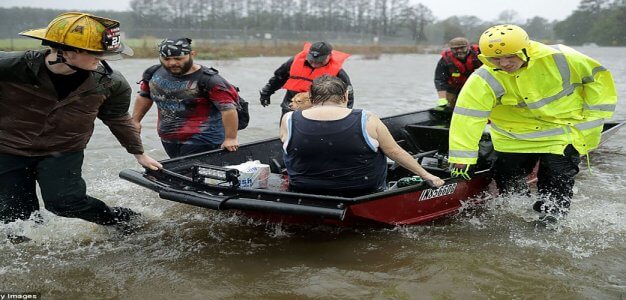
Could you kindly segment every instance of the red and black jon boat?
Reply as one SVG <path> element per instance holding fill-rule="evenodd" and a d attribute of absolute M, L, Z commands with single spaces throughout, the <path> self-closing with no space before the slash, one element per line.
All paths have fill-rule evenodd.
<path fill-rule="evenodd" d="M 488 190 L 491 182 L 490 157 L 492 146 L 487 132 L 482 138 L 480 150 L 481 155 L 472 179 L 450 178 L 446 158 L 447 154 L 450 113 L 433 109 L 386 117 L 382 119 L 397 142 L 410 153 L 431 173 L 445 179 L 446 184 L 439 188 L 431 188 L 426 181 L 419 184 L 352 198 L 325 195 L 288 192 L 288 179 L 284 169 L 281 141 L 277 138 L 264 140 L 242 145 L 237 152 L 218 150 L 161 161 L 164 170 L 139 172 L 134 170 L 122 170 L 120 177 L 157 192 L 160 198 L 215 210 L 233 210 L 254 218 L 287 223 L 320 223 L 342 225 L 374 224 L 381 225 L 406 225 L 423 223 L 455 213 L 466 200 L 477 199 Z M 267 188 L 246 188 L 239 185 L 237 171 L 223 166 L 240 164 L 251 160 L 257 160 L 270 166 L 270 171 Z M 389 162 L 387 182 L 391 183 L 412 174 L 396 164 Z M 603 141 L 616 132 L 624 122 L 606 123 L 603 133 Z"/>

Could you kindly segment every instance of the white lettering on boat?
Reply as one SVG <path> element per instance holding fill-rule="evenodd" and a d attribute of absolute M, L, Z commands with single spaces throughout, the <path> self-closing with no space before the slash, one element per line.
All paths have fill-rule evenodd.
<path fill-rule="evenodd" d="M 453 194 L 456 188 L 457 184 L 458 183 L 451 183 L 453 184 L 444 185 L 437 189 L 432 189 L 424 190 L 420 196 L 419 201 L 429 200 L 434 198 L 443 196 Z"/>

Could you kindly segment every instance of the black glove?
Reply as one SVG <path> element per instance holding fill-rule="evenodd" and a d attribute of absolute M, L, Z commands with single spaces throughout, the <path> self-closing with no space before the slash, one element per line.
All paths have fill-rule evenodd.
<path fill-rule="evenodd" d="M 270 103 L 270 95 L 260 92 L 260 102 L 263 107 L 268 106 Z"/>

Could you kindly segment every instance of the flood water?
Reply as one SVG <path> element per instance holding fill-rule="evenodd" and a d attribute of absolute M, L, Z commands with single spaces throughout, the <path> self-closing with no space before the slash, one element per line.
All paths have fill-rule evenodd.
<path fill-rule="evenodd" d="M 626 168 L 625 129 L 591 156 L 592 175 L 584 165 L 577 179 L 571 213 L 556 229 L 535 228 L 529 221 L 535 217 L 530 207 L 534 199 L 521 197 L 491 199 L 483 206 L 466 209 L 445 221 L 419 226 L 378 229 L 365 228 L 293 227 L 252 221 L 228 212 L 217 212 L 160 199 L 155 193 L 118 178 L 119 171 L 127 168 L 140 169 L 131 155 L 127 154 L 101 122 L 97 121 L 96 132 L 89 145 L 83 170 L 90 194 L 112 205 L 129 207 L 143 213 L 148 224 L 138 232 L 124 237 L 114 230 L 79 220 L 62 218 L 43 211 L 43 225 L 28 220 L 0 226 L 0 231 L 19 232 L 31 238 L 31 242 L 14 245 L 0 238 L 0 293 L 40 292 L 43 299 L 291 299 L 295 298 L 374 299 L 509 299 L 532 298 L 582 299 L 626 299 Z M 378 60 L 366 60 L 354 55 L 345 65 L 355 88 L 355 107 L 364 108 L 383 116 L 432 107 L 436 100 L 432 79 L 437 55 L 384 55 Z M 240 133 L 240 142 L 248 142 L 277 135 L 282 92 L 275 94 L 269 107 L 262 107 L 258 101 L 258 91 L 286 57 L 273 58 L 245 58 L 234 61 L 199 61 L 217 68 L 225 78 L 241 88 L 242 96 L 251 103 L 251 122 L 249 128 Z M 621 99 L 614 119 L 626 119 L 623 101 L 626 94 L 626 48 L 579 48 L 600 61 L 613 72 Z M 157 159 L 167 159 L 155 131 L 156 112 L 154 107 L 144 120 L 142 133 L 147 153 Z M 123 73 L 134 88 L 144 69 L 157 60 L 130 59 L 111 64 Z"/>

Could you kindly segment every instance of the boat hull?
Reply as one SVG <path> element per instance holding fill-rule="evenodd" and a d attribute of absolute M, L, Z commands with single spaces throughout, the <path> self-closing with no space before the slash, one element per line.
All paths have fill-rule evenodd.
<path fill-rule="evenodd" d="M 483 201 L 483 194 L 494 191 L 490 167 L 493 149 L 487 133 L 481 141 L 479 161 L 472 179 L 450 178 L 445 157 L 447 153 L 447 141 L 450 113 L 434 110 L 425 110 L 388 117 L 382 119 L 399 145 L 409 152 L 431 173 L 445 179 L 445 185 L 439 188 L 432 188 L 426 182 L 413 186 L 391 189 L 381 192 L 350 198 L 330 195 L 297 193 L 289 191 L 282 155 L 282 143 L 276 138 L 241 145 L 237 152 L 216 150 L 162 161 L 164 170 L 139 172 L 134 170 L 124 170 L 119 174 L 122 178 L 157 192 L 160 198 L 177 202 L 220 211 L 232 211 L 252 218 L 273 222 L 307 224 L 326 224 L 344 226 L 355 226 L 361 224 L 383 226 L 412 225 L 428 222 L 457 213 L 466 201 Z M 271 166 L 270 183 L 268 188 L 243 188 L 235 186 L 206 184 L 195 180 L 191 170 L 200 165 L 224 166 L 238 164 L 252 159 Z M 396 164 L 389 162 L 387 182 L 391 182 L 413 174 Z M 601 142 L 605 142 L 623 126 L 623 122 L 606 123 Z"/>

